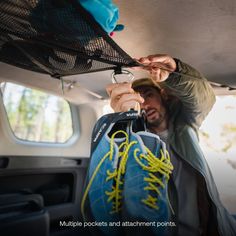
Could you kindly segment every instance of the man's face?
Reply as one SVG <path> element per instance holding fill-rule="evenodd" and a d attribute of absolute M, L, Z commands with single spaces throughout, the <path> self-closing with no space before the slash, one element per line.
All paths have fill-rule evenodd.
<path fill-rule="evenodd" d="M 147 122 L 150 126 L 154 126 L 158 127 L 166 118 L 167 111 L 166 108 L 163 103 L 163 100 L 160 93 L 156 88 L 149 86 L 142 86 L 144 87 L 137 88 L 136 91 L 140 93 L 140 94 L 144 99 L 144 103 L 141 104 L 141 109 L 144 109 L 146 113 Z"/>

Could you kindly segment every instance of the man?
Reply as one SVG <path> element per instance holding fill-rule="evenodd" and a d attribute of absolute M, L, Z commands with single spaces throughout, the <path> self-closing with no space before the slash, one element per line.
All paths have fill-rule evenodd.
<path fill-rule="evenodd" d="M 152 79 L 144 79 L 136 80 L 133 84 L 129 83 L 113 84 L 107 86 L 107 91 L 111 99 L 111 106 L 115 112 L 127 111 L 131 109 L 136 109 L 138 103 L 146 111 L 147 126 L 150 131 L 159 135 L 166 143 L 174 169 L 169 186 L 169 195 L 177 218 L 178 232 L 178 236 L 192 236 L 203 235 L 210 236 L 214 235 L 229 236 L 236 235 L 236 223 L 223 206 L 221 202 L 212 176 L 203 154 L 199 146 L 198 141 L 197 131 L 202 122 L 211 109 L 215 101 L 215 97 L 212 88 L 205 78 L 197 71 L 190 66 L 182 62 L 167 55 L 153 55 L 139 59 L 143 69 L 149 71 Z M 178 73 L 185 74 L 180 76 Z"/>

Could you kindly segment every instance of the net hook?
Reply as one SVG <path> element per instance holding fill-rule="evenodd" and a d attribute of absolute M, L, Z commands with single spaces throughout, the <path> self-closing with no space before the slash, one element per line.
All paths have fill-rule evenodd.
<path fill-rule="evenodd" d="M 117 77 L 115 76 L 117 75 L 121 75 L 119 74 L 126 75 L 127 75 L 127 81 L 125 82 L 132 82 L 134 80 L 134 76 L 133 73 L 132 73 L 129 71 L 124 69 L 118 68 L 118 69 L 112 72 L 111 77 L 112 83 L 119 83 L 119 81 Z"/>

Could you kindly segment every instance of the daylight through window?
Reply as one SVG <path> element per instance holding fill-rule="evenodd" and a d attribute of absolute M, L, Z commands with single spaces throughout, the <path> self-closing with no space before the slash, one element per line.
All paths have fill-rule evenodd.
<path fill-rule="evenodd" d="M 235 213 L 236 211 L 236 197 L 235 193 L 236 185 L 236 181 L 231 181 L 236 179 L 236 96 L 218 96 L 215 104 L 213 108 L 207 117 L 200 129 L 200 144 L 207 160 L 211 170 L 217 186 L 221 198 L 224 204 L 230 212 Z"/>
<path fill-rule="evenodd" d="M 3 96 L 4 105 L 6 110 L 8 119 L 12 130 L 15 136 L 20 139 L 29 141 L 40 142 L 63 143 L 67 141 L 71 137 L 73 133 L 72 124 L 71 113 L 69 104 L 63 99 L 37 90 L 25 87 L 10 83 L 1 83 L 1 89 Z"/>

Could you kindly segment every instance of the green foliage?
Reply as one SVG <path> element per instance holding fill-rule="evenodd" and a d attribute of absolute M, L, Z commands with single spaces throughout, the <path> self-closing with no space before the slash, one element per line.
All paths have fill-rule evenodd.
<path fill-rule="evenodd" d="M 226 144 L 223 148 L 222 150 L 223 152 L 227 152 L 230 148 L 236 145 L 236 125 L 234 124 L 224 124 L 222 128 L 221 136 L 226 140 Z"/>
<path fill-rule="evenodd" d="M 34 90 L 20 86 L 7 83 L 4 89 L 4 103 L 7 113 L 10 125 L 16 137 L 25 140 L 41 142 L 51 142 L 62 143 L 68 140 L 72 134 L 72 125 L 70 109 L 68 103 L 61 99 L 47 94 L 37 90 Z"/>

